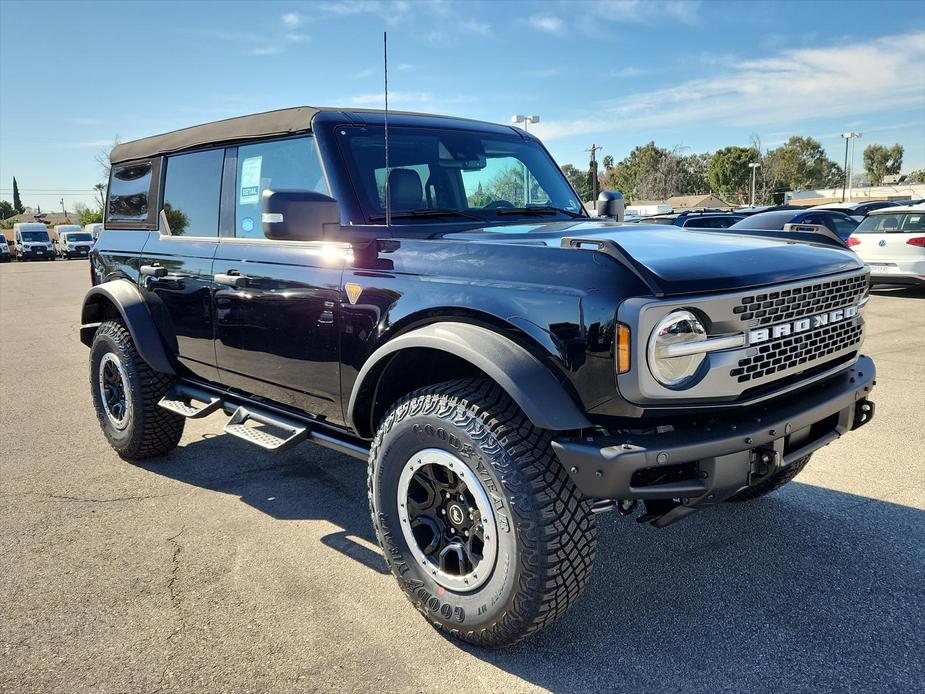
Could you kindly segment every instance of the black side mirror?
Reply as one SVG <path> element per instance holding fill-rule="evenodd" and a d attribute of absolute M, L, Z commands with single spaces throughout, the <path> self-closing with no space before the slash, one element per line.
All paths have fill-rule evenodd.
<path fill-rule="evenodd" d="M 610 217 L 619 222 L 624 221 L 625 213 L 625 205 L 623 196 L 620 191 L 602 191 L 599 195 L 596 205 L 596 210 L 599 217 Z"/>
<path fill-rule="evenodd" d="M 263 194 L 263 208 L 262 221 L 265 238 L 279 240 L 318 240 L 335 235 L 340 226 L 340 215 L 339 206 L 336 200 L 319 192 L 307 190 L 266 190 Z"/>

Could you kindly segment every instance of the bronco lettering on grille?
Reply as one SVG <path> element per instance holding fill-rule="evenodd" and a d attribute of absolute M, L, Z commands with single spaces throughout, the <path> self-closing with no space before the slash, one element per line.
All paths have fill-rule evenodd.
<path fill-rule="evenodd" d="M 749 345 L 759 344 L 774 339 L 811 330 L 850 319 L 858 314 L 858 305 L 853 305 L 824 313 L 799 319 L 788 323 L 782 323 L 765 328 L 751 329 L 748 334 L 748 341 Z"/>

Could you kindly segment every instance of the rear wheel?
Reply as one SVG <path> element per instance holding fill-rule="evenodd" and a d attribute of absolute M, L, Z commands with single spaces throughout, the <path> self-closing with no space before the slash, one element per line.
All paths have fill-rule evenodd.
<path fill-rule="evenodd" d="M 575 601 L 590 577 L 596 546 L 596 527 L 589 500 L 580 495 L 551 451 L 549 433 L 535 428 L 510 398 L 496 385 L 484 379 L 467 379 L 429 387 L 408 395 L 391 408 L 379 428 L 370 453 L 369 492 L 373 524 L 391 570 L 413 605 L 435 626 L 478 646 L 510 645 L 553 622 Z"/>
<path fill-rule="evenodd" d="M 173 383 L 173 377 L 152 370 L 138 354 L 128 331 L 119 321 L 106 321 L 97 329 L 90 352 L 90 382 L 92 398 L 101 427 L 110 444 L 124 458 L 133 460 L 162 455 L 176 447 L 184 430 L 185 419 L 156 405 Z"/>
<path fill-rule="evenodd" d="M 748 501 L 765 496 L 789 482 L 808 464 L 811 456 L 806 456 L 780 469 L 767 478 L 753 486 L 749 487 L 738 492 L 726 501 L 734 502 Z"/>

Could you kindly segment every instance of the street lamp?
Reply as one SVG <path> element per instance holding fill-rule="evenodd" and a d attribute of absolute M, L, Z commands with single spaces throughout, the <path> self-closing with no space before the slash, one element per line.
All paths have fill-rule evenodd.
<path fill-rule="evenodd" d="M 756 181 L 757 169 L 761 166 L 761 162 L 754 162 L 747 164 L 751 170 L 751 183 L 750 206 L 754 208 L 755 202 L 755 195 Z"/>
<path fill-rule="evenodd" d="M 523 129 L 528 133 L 528 125 L 538 123 L 541 118 L 537 115 L 524 115 L 516 114 L 511 117 L 511 125 L 523 124 Z M 523 167 L 524 203 L 526 207 L 529 203 L 529 174 L 525 161 Z"/>
<path fill-rule="evenodd" d="M 848 165 L 848 153 L 849 141 L 862 136 L 862 132 L 847 131 L 849 132 L 844 132 L 840 135 L 845 139 L 846 144 L 845 151 L 845 178 L 843 185 L 842 202 L 845 202 L 845 191 L 849 184 L 850 177 Z M 853 158 L 854 146 L 852 142 L 852 155 L 851 159 L 853 165 Z"/>

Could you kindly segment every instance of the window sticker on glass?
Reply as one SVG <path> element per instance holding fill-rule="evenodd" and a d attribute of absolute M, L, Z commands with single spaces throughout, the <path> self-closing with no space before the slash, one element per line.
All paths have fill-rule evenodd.
<path fill-rule="evenodd" d="M 242 163 L 241 174 L 239 204 L 244 205 L 256 204 L 259 200 L 262 156 L 257 156 L 244 159 Z"/>

